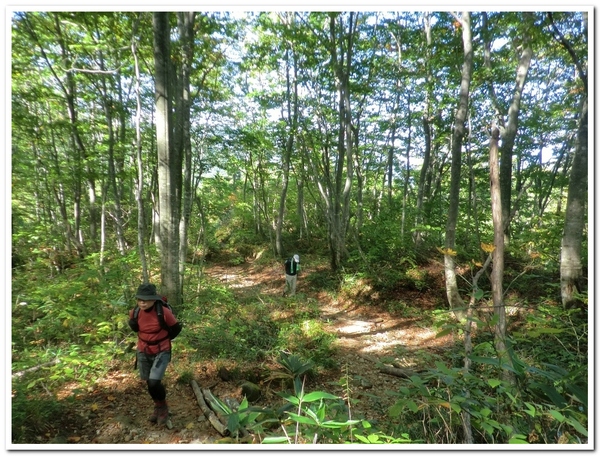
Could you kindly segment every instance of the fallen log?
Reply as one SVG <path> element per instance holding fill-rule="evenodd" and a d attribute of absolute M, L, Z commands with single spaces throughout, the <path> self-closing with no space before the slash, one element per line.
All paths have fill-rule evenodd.
<path fill-rule="evenodd" d="M 227 425 L 227 421 L 228 419 L 218 401 L 209 389 L 200 389 L 208 405 L 216 414 L 219 420 L 225 425 Z M 247 430 L 241 427 L 238 431 L 241 437 L 246 437 L 248 434 Z"/>
<path fill-rule="evenodd" d="M 394 367 L 386 365 L 376 358 L 367 354 L 359 353 L 358 355 L 362 358 L 368 361 L 372 362 L 376 364 L 380 372 L 390 375 L 403 378 L 409 378 L 413 375 L 421 371 L 412 371 L 408 369 Z"/>
<path fill-rule="evenodd" d="M 226 426 L 221 422 L 217 416 L 207 405 L 203 396 L 201 389 L 195 380 L 191 380 L 190 384 L 196 396 L 198 404 L 200 407 L 203 413 L 214 428 L 223 436 L 228 436 L 229 432 Z"/>
<path fill-rule="evenodd" d="M 225 419 L 225 415 L 223 409 L 221 408 L 219 403 L 210 390 L 205 388 L 201 388 L 202 395 L 203 395 L 206 402 L 209 408 L 213 410 L 220 419 Z"/>
<path fill-rule="evenodd" d="M 54 360 L 49 362 L 48 362 L 35 366 L 29 368 L 12 374 L 12 378 L 19 378 L 27 374 L 52 365 L 58 364 L 60 360 L 58 358 Z"/>

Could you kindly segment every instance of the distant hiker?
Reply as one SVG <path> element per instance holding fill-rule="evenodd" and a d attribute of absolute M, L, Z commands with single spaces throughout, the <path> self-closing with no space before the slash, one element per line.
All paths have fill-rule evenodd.
<path fill-rule="evenodd" d="M 294 296 L 296 291 L 297 280 L 297 276 L 300 271 L 300 259 L 298 254 L 296 254 L 286 260 L 284 264 L 285 268 L 285 288 L 283 296 Z"/>
<path fill-rule="evenodd" d="M 149 393 L 155 404 L 154 411 L 149 420 L 161 424 L 167 424 L 169 413 L 166 397 L 166 391 L 162 382 L 167 366 L 171 359 L 171 339 L 175 338 L 181 330 L 182 326 L 175 317 L 170 307 L 164 298 L 157 294 L 156 285 L 145 283 L 138 287 L 136 297 L 137 307 L 129 311 L 129 325 L 131 329 L 138 333 L 138 338 L 136 358 L 136 364 L 139 368 L 140 378 L 146 381 Z"/>

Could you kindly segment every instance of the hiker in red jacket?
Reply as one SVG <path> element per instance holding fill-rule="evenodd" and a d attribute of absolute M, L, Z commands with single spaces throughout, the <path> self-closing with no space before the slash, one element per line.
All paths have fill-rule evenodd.
<path fill-rule="evenodd" d="M 162 382 L 167 366 L 171 359 L 171 340 L 178 335 L 181 330 L 182 325 L 178 322 L 173 313 L 162 297 L 157 294 L 155 284 L 143 284 L 138 287 L 136 295 L 137 307 L 129 312 L 129 326 L 138 333 L 138 338 L 136 358 L 136 364 L 139 368 L 140 378 L 147 382 L 148 391 L 155 404 L 154 411 L 149 420 L 161 424 L 166 424 L 169 416 L 169 411 L 166 399 L 166 391 Z"/>

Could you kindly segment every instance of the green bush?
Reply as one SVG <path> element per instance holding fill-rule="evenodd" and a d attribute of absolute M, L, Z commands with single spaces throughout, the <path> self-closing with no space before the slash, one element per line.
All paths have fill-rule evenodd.
<path fill-rule="evenodd" d="M 546 308 L 541 305 L 538 310 L 529 314 L 521 329 L 506 340 L 510 360 L 500 361 L 496 353 L 492 327 L 482 327 L 473 341 L 472 365 L 468 373 L 463 369 L 461 356 L 454 357 L 454 365 L 447 365 L 448 355 L 443 360 L 434 360 L 435 366 L 425 372 L 405 380 L 397 392 L 397 401 L 390 411 L 390 417 L 412 435 L 430 443 L 464 443 L 463 414 L 469 415 L 475 443 L 581 443 L 587 440 L 588 407 L 587 398 L 587 324 L 576 319 L 577 311 L 561 311 L 560 307 Z M 460 325 L 440 322 L 445 331 L 460 330 Z M 515 377 L 516 383 L 508 382 L 506 372 Z M 460 355 L 461 347 L 455 347 L 456 353 Z"/>
<path fill-rule="evenodd" d="M 60 425 L 60 418 L 64 416 L 67 410 L 67 405 L 54 399 L 38 399 L 38 393 L 28 388 L 26 383 L 18 382 L 13 382 L 13 389 L 11 409 L 12 411 L 12 421 L 11 425 L 12 433 L 12 444 L 43 442 L 46 438 L 46 434 L 53 434 L 56 427 Z"/>

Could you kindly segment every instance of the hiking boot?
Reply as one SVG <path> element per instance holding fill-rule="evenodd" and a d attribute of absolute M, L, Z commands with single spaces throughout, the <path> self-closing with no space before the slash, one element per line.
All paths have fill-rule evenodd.
<path fill-rule="evenodd" d="M 155 423 L 157 422 L 158 414 L 158 408 L 159 408 L 156 404 L 155 406 L 152 414 L 148 419 L 149 422 Z"/>
<path fill-rule="evenodd" d="M 157 424 L 162 425 L 167 424 L 167 422 L 169 418 L 169 410 L 167 405 L 166 402 L 163 402 L 163 405 L 158 406 L 157 409 Z"/>
<path fill-rule="evenodd" d="M 152 414 L 148 419 L 149 421 L 153 423 L 157 423 L 159 414 L 160 414 L 161 407 L 166 407 L 166 401 L 162 400 L 164 401 L 154 401 L 155 404 L 154 409 Z"/>

